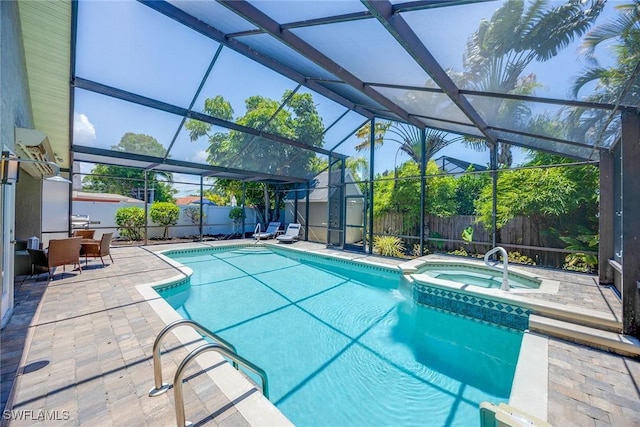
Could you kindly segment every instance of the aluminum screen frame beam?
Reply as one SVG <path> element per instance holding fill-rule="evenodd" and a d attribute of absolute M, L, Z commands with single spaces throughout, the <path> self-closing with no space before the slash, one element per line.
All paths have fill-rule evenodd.
<path fill-rule="evenodd" d="M 164 15 L 190 28 L 211 39 L 228 47 L 244 56 L 252 59 L 264 66 L 296 82 L 305 86 L 323 96 L 348 108 L 370 119 L 374 116 L 371 112 L 358 106 L 351 101 L 320 85 L 309 79 L 304 75 L 265 55 L 255 50 L 243 43 L 233 38 L 228 37 L 228 35 L 165 1 L 157 0 L 138 0 L 139 2 Z"/>
<path fill-rule="evenodd" d="M 411 28 L 401 15 L 394 13 L 394 6 L 388 1 L 376 1 L 362 0 L 363 4 L 377 19 L 424 71 L 428 73 L 434 81 L 456 105 L 471 121 L 490 143 L 497 144 L 498 139 L 475 109 L 464 96 L 460 94 L 460 90 L 451 79 Z M 423 123 L 420 128 L 424 127 Z"/>
<path fill-rule="evenodd" d="M 276 135 L 260 131 L 256 129 L 248 127 L 200 113 L 130 92 L 78 77 L 71 82 L 74 87 L 105 95 L 147 107 L 177 115 L 183 117 L 194 119 L 214 125 L 251 135 L 264 138 L 269 140 L 314 152 L 320 154 L 329 155 L 330 151 L 319 147 L 307 145 L 301 142 Z M 340 154 L 334 154 L 335 157 L 347 157 Z"/>
<path fill-rule="evenodd" d="M 276 21 L 245 0 L 220 0 L 219 2 L 230 10 L 259 28 L 263 29 L 268 34 L 309 59 L 327 71 L 380 104 L 407 122 L 421 129 L 425 125 L 411 117 L 409 113 L 389 99 L 372 88 L 366 85 L 361 80 L 289 30 L 284 28 Z"/>
<path fill-rule="evenodd" d="M 117 162 L 117 159 L 129 160 L 142 163 L 147 163 L 147 167 L 139 169 L 148 170 L 155 170 L 178 173 L 184 173 L 186 172 L 172 170 L 171 166 L 182 168 L 189 168 L 193 170 L 193 175 L 211 177 L 215 177 L 217 173 L 225 173 L 237 175 L 242 177 L 241 181 L 260 180 L 288 183 L 307 183 L 309 179 L 296 177 L 271 174 L 211 165 L 205 164 L 201 164 L 185 161 L 152 156 L 111 150 L 79 145 L 75 145 L 71 147 L 71 151 L 75 153 L 85 154 L 107 158 L 111 160 L 100 163 L 118 166 L 135 168 L 135 166 L 124 165 Z"/>

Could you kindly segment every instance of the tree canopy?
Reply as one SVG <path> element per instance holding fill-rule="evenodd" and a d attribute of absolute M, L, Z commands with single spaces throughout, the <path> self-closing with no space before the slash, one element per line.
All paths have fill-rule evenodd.
<path fill-rule="evenodd" d="M 144 198 L 144 171 L 140 169 L 109 165 L 96 165 L 92 170 L 90 175 L 83 178 L 82 187 L 84 191 L 111 193 L 142 199 Z M 161 157 L 165 157 L 166 149 L 154 138 L 146 134 L 125 133 L 118 144 L 111 147 L 112 150 Z M 157 178 L 171 179 L 172 174 L 153 171 L 147 171 L 147 186 L 153 193 L 153 201 L 167 202 L 172 201 L 176 192 L 169 183 L 162 181 Z"/>
<path fill-rule="evenodd" d="M 497 183 L 497 205 L 496 220 L 498 229 L 502 228 L 506 223 L 517 216 L 525 216 L 530 218 L 538 234 L 538 244 L 542 246 L 554 246 L 560 236 L 575 235 L 579 227 L 590 229 L 597 233 L 597 225 L 595 221 L 597 210 L 598 170 L 593 166 L 583 166 L 534 168 L 505 171 L 500 171 Z M 492 189 L 490 184 L 483 188 L 475 205 L 480 221 L 487 228 L 491 227 L 492 219 Z M 556 156 L 536 152 L 526 166 L 540 166 L 567 163 L 572 160 Z"/>
<path fill-rule="evenodd" d="M 299 177 L 309 177 L 317 173 L 321 163 L 314 152 L 282 143 L 272 141 L 235 130 L 222 130 L 207 123 L 195 120 L 188 120 L 185 125 L 193 142 L 201 138 L 208 138 L 207 161 L 213 165 L 224 166 L 256 172 Z M 203 111 L 209 115 L 268 133 L 288 138 L 310 146 L 322 147 L 324 127 L 322 119 L 318 113 L 311 94 L 305 93 L 294 93 L 288 90 L 282 96 L 280 101 L 261 96 L 251 96 L 245 100 L 246 113 L 239 117 L 234 117 L 234 111 L 230 103 L 220 95 L 206 99 Z M 277 218 L 282 201 L 282 193 L 264 183 L 248 182 L 246 186 L 246 204 L 255 206 L 262 210 L 269 212 L 265 221 Z M 233 193 L 239 201 L 242 194 L 242 182 L 220 179 L 214 184 L 215 192 L 225 197 L 230 197 Z"/>
<path fill-rule="evenodd" d="M 388 213 L 403 213 L 405 226 L 410 227 L 419 223 L 420 213 L 420 188 L 421 184 L 419 167 L 415 162 L 407 161 L 399 167 L 397 175 L 398 180 L 386 179 L 391 176 L 378 175 L 374 184 L 374 216 L 379 216 Z M 433 176 L 427 179 L 426 204 L 425 210 L 430 214 L 438 216 L 452 216 L 456 211 L 455 189 L 456 185 L 455 177 L 447 176 L 436 176 L 442 172 L 434 162 L 430 161 L 427 165 L 427 175 Z"/>
<path fill-rule="evenodd" d="M 282 143 L 272 141 L 235 130 L 222 130 L 209 124 L 195 120 L 188 120 L 185 125 L 193 142 L 203 137 L 208 138 L 207 160 L 211 165 L 226 166 L 256 172 L 305 177 L 312 171 L 312 163 L 315 156 L 314 152 Z M 288 138 L 310 146 L 321 147 L 323 143 L 323 134 L 324 128 L 322 120 L 317 111 L 311 94 L 286 91 L 279 102 L 259 95 L 249 97 L 245 101 L 246 112 L 243 116 L 234 118 L 234 111 L 230 103 L 220 95 L 205 100 L 204 113 L 219 118 L 268 133 Z"/>

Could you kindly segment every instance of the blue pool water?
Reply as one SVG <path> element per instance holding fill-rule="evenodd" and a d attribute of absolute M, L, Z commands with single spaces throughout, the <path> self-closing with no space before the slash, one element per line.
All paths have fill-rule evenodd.
<path fill-rule="evenodd" d="M 162 296 L 183 316 L 199 322 L 235 345 L 240 354 L 266 370 L 270 384 L 270 400 L 297 426 L 479 426 L 478 404 L 483 401 L 504 402 L 508 400 L 522 337 L 522 333 L 493 327 L 467 319 L 415 305 L 396 271 L 355 266 L 302 255 L 283 256 L 289 252 L 239 249 L 226 252 L 216 251 L 171 257 L 193 269 L 192 283 L 161 291 Z"/>

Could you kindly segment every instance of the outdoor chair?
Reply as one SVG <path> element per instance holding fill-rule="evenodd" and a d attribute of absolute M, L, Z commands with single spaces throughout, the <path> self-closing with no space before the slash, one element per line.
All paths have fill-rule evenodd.
<path fill-rule="evenodd" d="M 258 233 L 256 233 L 252 236 L 258 240 L 263 239 L 270 239 L 274 237 L 280 227 L 281 222 L 270 222 L 267 228 L 264 232 Z"/>
<path fill-rule="evenodd" d="M 95 230 L 92 230 L 85 229 L 81 230 L 75 230 L 73 233 L 73 237 L 80 237 L 84 239 L 93 239 L 95 234 Z"/>
<path fill-rule="evenodd" d="M 88 256 L 96 257 L 100 257 L 103 266 L 105 265 L 103 257 L 108 255 L 112 263 L 114 262 L 112 257 L 110 253 L 110 245 L 112 238 L 113 233 L 104 233 L 100 241 L 96 240 L 91 242 L 82 242 L 82 253 L 85 257 L 85 266 L 88 262 Z"/>
<path fill-rule="evenodd" d="M 80 254 L 82 238 L 78 237 L 64 239 L 54 239 L 49 241 L 49 246 L 47 250 L 27 249 L 30 255 L 32 267 L 31 275 L 34 276 L 36 268 L 49 272 L 48 280 L 52 280 L 53 269 L 58 266 L 63 266 L 64 272 L 66 265 L 77 265 L 81 274 L 82 271 L 80 264 Z"/>
<path fill-rule="evenodd" d="M 281 235 L 276 238 L 279 242 L 290 243 L 298 240 L 301 229 L 301 225 L 298 223 L 292 223 L 288 225 L 288 226 L 284 234 Z"/>

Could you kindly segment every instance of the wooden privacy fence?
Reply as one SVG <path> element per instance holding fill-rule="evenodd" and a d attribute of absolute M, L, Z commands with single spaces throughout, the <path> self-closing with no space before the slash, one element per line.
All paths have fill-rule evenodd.
<path fill-rule="evenodd" d="M 491 247 L 492 235 L 482 224 L 475 222 L 477 217 L 469 215 L 459 215 L 448 217 L 441 217 L 426 215 L 426 222 L 427 236 L 426 245 L 430 251 L 448 252 L 463 248 L 470 253 L 484 253 Z M 533 259 L 539 265 L 562 267 L 567 253 L 560 244 L 553 248 L 537 249 L 512 247 L 508 245 L 514 245 L 528 247 L 540 247 L 538 232 L 529 217 L 516 217 L 507 223 L 499 232 L 500 244 L 505 246 L 508 252 L 518 252 Z M 374 234 L 396 235 L 403 238 L 408 248 L 419 242 L 420 234 L 419 224 L 406 224 L 402 213 L 389 213 L 374 219 Z M 466 244 L 462 239 L 462 232 L 469 226 L 473 228 L 473 244 Z"/>

